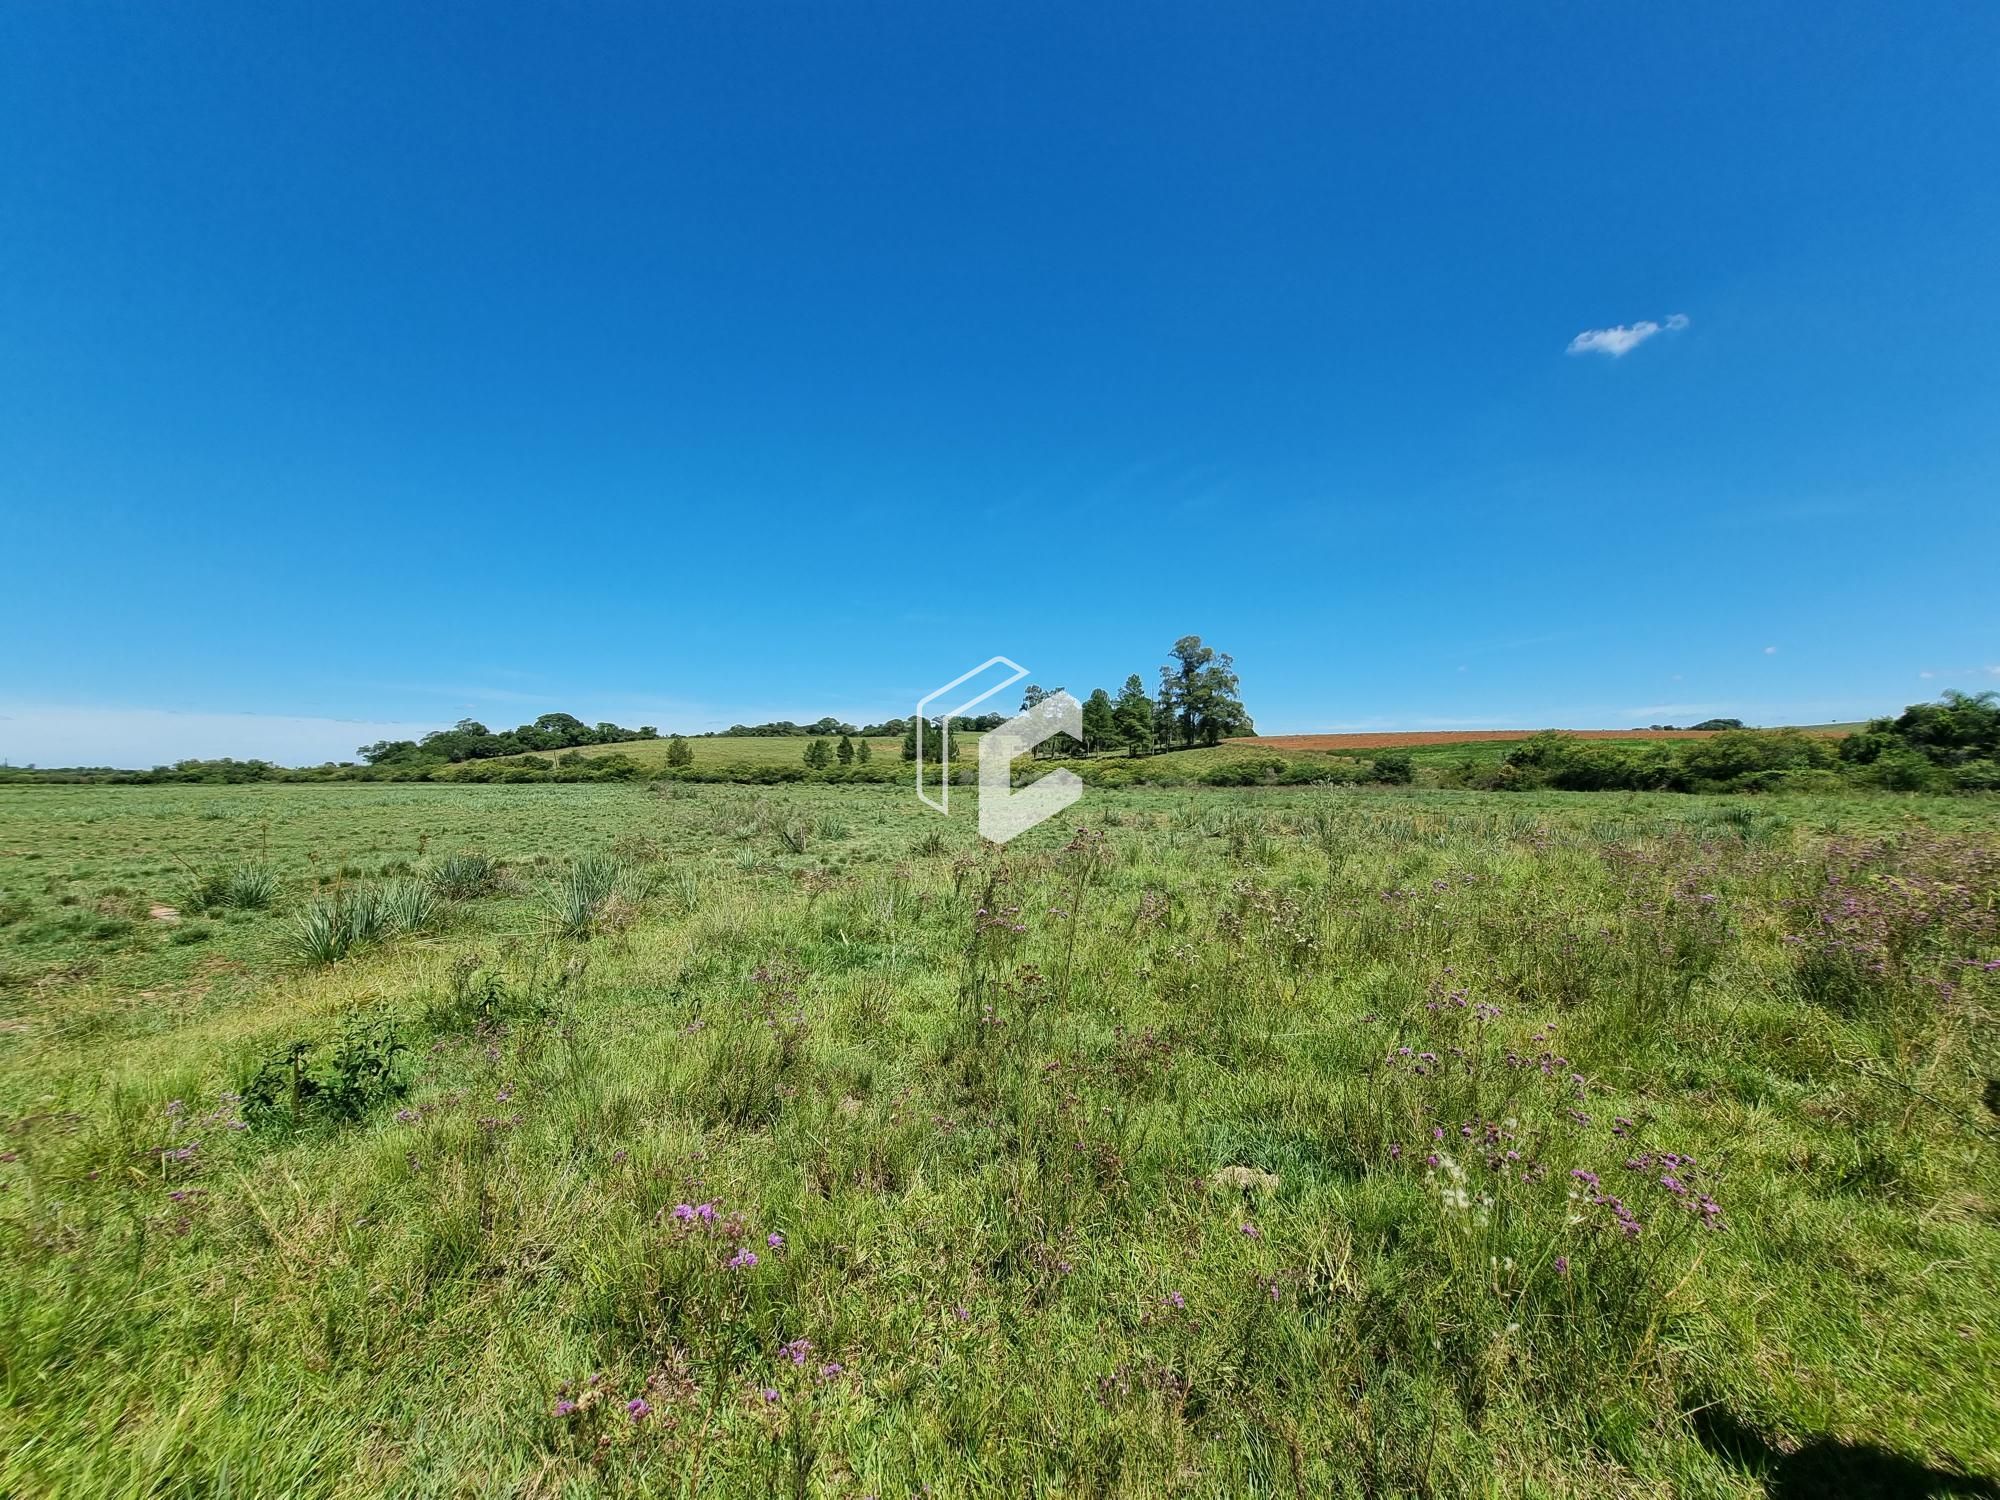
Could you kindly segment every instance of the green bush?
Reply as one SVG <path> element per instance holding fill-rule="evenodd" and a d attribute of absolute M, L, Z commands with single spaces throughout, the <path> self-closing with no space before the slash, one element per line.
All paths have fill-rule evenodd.
<path fill-rule="evenodd" d="M 1223 787 L 1237 787 L 1275 783 L 1288 768 L 1288 762 L 1281 757 L 1269 756 L 1251 756 L 1224 761 L 1201 772 L 1199 780 L 1205 785 Z"/>
<path fill-rule="evenodd" d="M 358 1121 L 382 1103 L 406 1094 L 409 1082 L 398 1072 L 397 1059 L 406 1050 L 393 1020 L 359 1016 L 346 1022 L 323 1067 L 315 1069 L 309 1063 L 317 1044 L 304 1040 L 293 1041 L 268 1056 L 241 1092 L 244 1117 L 252 1124 L 299 1123 L 315 1115 L 339 1122 Z"/>
<path fill-rule="evenodd" d="M 1955 768 L 1952 774 L 1953 784 L 1960 791 L 2000 791 L 2000 761 L 1981 759 L 1967 762 Z"/>
<path fill-rule="evenodd" d="M 1687 743 L 1679 747 L 1679 776 L 1675 779 L 1689 790 L 1727 790 L 1737 781 L 1764 773 L 1831 768 L 1838 759 L 1836 749 L 1824 738 L 1806 735 L 1794 730 L 1766 731 L 1732 730 L 1718 733 L 1710 740 Z"/>
<path fill-rule="evenodd" d="M 1395 785 L 1408 785 L 1414 780 L 1414 762 L 1412 756 L 1406 751 L 1391 750 L 1378 753 L 1373 757 L 1369 779 L 1376 782 Z"/>
<path fill-rule="evenodd" d="M 1881 751 L 1872 761 L 1863 765 L 1855 775 L 1863 784 L 1890 791 L 1917 792 L 1933 790 L 1944 785 L 1948 774 L 1917 750 L 1898 744 Z"/>

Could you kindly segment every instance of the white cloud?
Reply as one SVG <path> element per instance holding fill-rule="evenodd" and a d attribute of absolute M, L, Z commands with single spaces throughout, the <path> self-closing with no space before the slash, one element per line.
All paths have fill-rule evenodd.
<path fill-rule="evenodd" d="M 1644 705 L 1621 709 L 1611 716 L 1629 721 L 1643 720 L 1656 722 L 1661 720 L 1682 719 L 1700 719 L 1720 716 L 1733 710 L 1735 705 L 1725 702 L 1697 702 L 1693 703 L 1671 703 Z"/>
<path fill-rule="evenodd" d="M 1663 323 L 1645 319 L 1630 325 L 1619 325 L 1608 328 L 1587 330 L 1575 336 L 1566 349 L 1570 355 L 1602 353 L 1614 358 L 1621 357 L 1642 343 L 1663 331 L 1678 332 L 1688 327 L 1691 320 L 1684 314 L 1676 313 L 1667 317 Z"/>
<path fill-rule="evenodd" d="M 1763 648 L 1763 654 L 1769 656 L 1778 654 L 1779 648 L 1775 645 L 1768 645 Z"/>
<path fill-rule="evenodd" d="M 2000 664 L 1989 664 L 1984 666 L 1964 666 L 1941 669 L 1921 669 L 1917 675 L 1922 680 L 1960 681 L 1984 677 L 2000 679 Z"/>

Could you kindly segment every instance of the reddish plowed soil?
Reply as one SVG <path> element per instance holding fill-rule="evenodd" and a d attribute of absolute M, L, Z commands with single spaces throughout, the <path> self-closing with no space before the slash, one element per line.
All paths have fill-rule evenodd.
<path fill-rule="evenodd" d="M 1412 732 L 1376 732 L 1290 735 L 1233 739 L 1229 743 L 1279 749 L 1334 751 L 1459 744 L 1483 741 L 1519 741 L 1540 731 L 1527 730 L 1448 730 Z M 1599 730 L 1561 730 L 1578 738 L 1655 740 L 1706 739 L 1718 731 L 1633 729 L 1629 730 Z M 1805 728 L 1804 733 L 1839 737 L 1847 732 L 1843 729 Z"/>

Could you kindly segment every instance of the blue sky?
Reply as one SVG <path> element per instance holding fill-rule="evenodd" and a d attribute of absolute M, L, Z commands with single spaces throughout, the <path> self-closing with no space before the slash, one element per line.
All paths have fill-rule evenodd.
<path fill-rule="evenodd" d="M 692 730 L 772 717 L 884 718 L 994 652 L 1074 691 L 1146 673 L 1189 631 L 1235 654 L 1259 728 L 1619 725 L 1728 713 L 1767 723 L 1843 719 L 2000 681 L 2000 371 L 2000 9 L 1985 5 L 856 5 L 64 4 L 0 9 L 0 755 L 20 761 L 137 763 L 226 750 L 306 762 L 466 715 L 507 726 L 549 709 Z"/>

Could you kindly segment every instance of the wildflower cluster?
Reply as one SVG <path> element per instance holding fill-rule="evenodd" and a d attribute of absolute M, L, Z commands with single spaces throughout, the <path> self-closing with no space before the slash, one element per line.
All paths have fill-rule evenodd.
<path fill-rule="evenodd" d="M 1942 1000 L 1951 1000 L 1956 988 L 1950 977 L 1917 970 L 1926 955 L 1958 960 L 1952 967 L 1964 972 L 1966 951 L 2000 942 L 2000 912 L 1987 895 L 2000 881 L 2000 858 L 1992 850 L 1941 839 L 1910 836 L 1898 841 L 1858 845 L 1832 844 L 1822 884 L 1796 905 L 1800 929 L 1784 939 L 1800 954 L 1801 977 L 1809 993 L 1823 1001 L 1852 1004 L 1870 988 L 1907 978 L 1928 987 Z M 1973 959 L 1970 968 L 1991 973 L 2000 964 Z"/>
<path fill-rule="evenodd" d="M 724 1212 L 717 1201 L 694 1203 L 684 1201 L 675 1204 L 670 1212 L 675 1231 L 683 1238 L 697 1236 L 712 1237 L 727 1245 L 731 1250 L 723 1264 L 726 1269 L 738 1272 L 754 1270 L 761 1262 L 759 1254 L 748 1242 L 753 1237 L 741 1212 Z M 782 1233 L 773 1230 L 764 1237 L 767 1250 L 775 1254 L 784 1252 L 787 1241 Z"/>
<path fill-rule="evenodd" d="M 163 1181 L 169 1182 L 199 1174 L 203 1165 L 202 1151 L 204 1135 L 211 1127 L 239 1133 L 248 1127 L 239 1117 L 240 1096 L 230 1092 L 220 1094 L 216 1109 L 197 1117 L 191 1115 L 185 1102 L 179 1099 L 170 1100 L 163 1109 L 168 1121 L 168 1140 L 146 1153 L 160 1163 Z"/>
<path fill-rule="evenodd" d="M 571 1439 L 584 1443 L 594 1457 L 603 1457 L 616 1443 L 634 1441 L 647 1432 L 666 1434 L 680 1427 L 680 1419 L 673 1408 L 690 1406 L 700 1393 L 690 1373 L 687 1357 L 677 1348 L 670 1351 L 661 1365 L 646 1377 L 637 1391 L 629 1396 L 622 1395 L 602 1371 L 578 1382 L 565 1381 L 557 1385 L 549 1412 Z"/>

